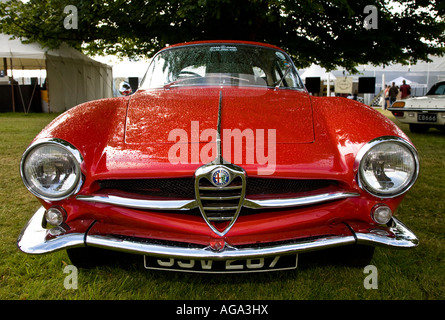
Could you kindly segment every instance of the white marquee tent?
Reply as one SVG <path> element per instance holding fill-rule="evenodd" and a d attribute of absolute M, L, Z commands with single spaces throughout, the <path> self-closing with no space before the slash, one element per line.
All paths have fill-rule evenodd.
<path fill-rule="evenodd" d="M 88 57 L 82 53 L 64 44 L 58 50 L 50 50 L 43 48 L 37 43 L 24 44 L 18 39 L 11 39 L 10 35 L 0 34 L 0 60 L 1 70 L 9 69 L 24 70 L 46 70 L 47 81 L 49 112 L 62 112 L 79 104 L 88 101 L 103 98 L 113 97 L 112 88 L 113 82 L 112 67 L 94 60 Z"/>
<path fill-rule="evenodd" d="M 322 84 L 326 86 L 327 91 L 327 95 L 330 96 L 331 94 L 330 89 L 331 91 L 331 87 L 335 82 L 336 78 L 334 74 L 330 72 L 327 72 L 326 69 L 318 65 L 314 64 L 313 64 L 299 76 L 304 81 L 306 81 L 306 78 L 320 78 Z"/>
<path fill-rule="evenodd" d="M 414 84 L 414 82 L 404 77 L 399 76 L 399 77 L 396 78 L 386 82 L 387 85 L 391 85 L 393 83 L 397 86 L 401 86 L 403 83 L 404 80 L 408 85 Z"/>
<path fill-rule="evenodd" d="M 445 71 L 445 57 L 429 56 L 432 61 L 431 62 L 419 61 L 415 64 L 404 65 L 400 64 L 392 64 L 388 66 L 384 66 L 362 65 L 356 68 L 359 70 L 374 71 L 382 71 L 405 72 L 422 72 Z"/>
<path fill-rule="evenodd" d="M 335 81 L 336 78 L 333 73 L 329 72 L 326 71 L 326 69 L 314 64 L 313 63 L 310 67 L 301 74 L 300 78 L 304 80 L 308 77 L 320 77 L 322 81 L 327 81 L 329 77 L 330 82 L 331 81 Z"/>
<path fill-rule="evenodd" d="M 376 94 L 381 90 L 382 84 L 391 85 L 394 81 L 397 85 L 401 85 L 402 80 L 405 79 L 410 86 L 415 89 L 415 96 L 424 95 L 429 88 L 437 82 L 445 80 L 445 56 L 441 57 L 435 56 L 428 56 L 432 60 L 431 62 L 419 61 L 414 64 L 405 65 L 399 64 L 393 64 L 386 66 L 362 65 L 358 66 L 359 76 L 368 77 L 376 77 Z M 340 69 L 334 72 L 334 74 L 338 75 L 344 71 Z"/>

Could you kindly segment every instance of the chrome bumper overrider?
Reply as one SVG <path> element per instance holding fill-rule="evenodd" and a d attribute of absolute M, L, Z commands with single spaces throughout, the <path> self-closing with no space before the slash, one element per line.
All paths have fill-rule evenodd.
<path fill-rule="evenodd" d="M 417 246 L 419 240 L 410 230 L 397 219 L 393 217 L 393 226 L 388 229 L 392 234 L 380 229 L 366 233 L 355 232 L 351 227 L 351 236 L 332 236 L 302 241 L 295 240 L 284 244 L 267 244 L 250 248 L 238 248 L 227 245 L 221 250 L 215 251 L 209 247 L 201 248 L 192 248 L 169 245 L 153 244 L 129 240 L 120 239 L 110 236 L 105 236 L 82 234 L 63 234 L 47 239 L 48 230 L 41 227 L 45 210 L 42 206 L 30 220 L 18 238 L 17 245 L 23 252 L 31 254 L 42 254 L 52 252 L 57 250 L 77 247 L 90 246 L 132 253 L 162 257 L 197 259 L 213 259 L 217 260 L 250 258 L 291 254 L 317 250 L 332 247 L 356 244 L 364 244 L 378 246 L 386 246 L 400 248 L 409 248 Z"/>

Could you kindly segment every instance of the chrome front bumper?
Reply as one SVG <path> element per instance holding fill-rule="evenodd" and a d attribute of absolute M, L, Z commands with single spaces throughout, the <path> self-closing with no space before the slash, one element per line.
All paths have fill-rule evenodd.
<path fill-rule="evenodd" d="M 418 238 L 405 225 L 393 217 L 393 226 L 389 228 L 389 232 L 382 229 L 377 228 L 368 233 L 356 232 L 349 225 L 351 236 L 332 236 L 308 240 L 297 240 L 286 243 L 257 245 L 250 248 L 238 248 L 227 245 L 217 252 L 209 247 L 193 248 L 169 245 L 154 244 L 137 241 L 119 239 L 111 236 L 104 236 L 75 233 L 69 234 L 64 234 L 48 239 L 48 229 L 41 227 L 45 210 L 42 206 L 30 220 L 21 233 L 16 243 L 21 251 L 31 254 L 42 254 L 69 248 L 89 246 L 131 253 L 161 257 L 192 259 L 211 259 L 215 260 L 238 259 L 243 259 L 299 253 L 346 245 L 361 244 L 402 248 L 411 248 L 418 245 Z"/>

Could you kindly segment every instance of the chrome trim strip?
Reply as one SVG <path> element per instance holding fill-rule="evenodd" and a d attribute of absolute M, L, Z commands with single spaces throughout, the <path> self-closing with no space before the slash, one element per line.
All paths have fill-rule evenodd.
<path fill-rule="evenodd" d="M 260 248 L 249 248 L 237 249 L 233 247 L 227 246 L 221 251 L 214 251 L 209 247 L 201 249 L 167 246 L 141 243 L 114 239 L 104 236 L 93 235 L 87 237 L 87 245 L 107 249 L 111 249 L 135 254 L 139 254 L 182 259 L 203 259 L 214 260 L 243 259 L 292 254 L 351 244 L 355 244 L 355 239 L 353 236 L 339 237 L 329 237 L 316 240 L 298 243 L 271 245 Z"/>
<path fill-rule="evenodd" d="M 214 251 L 207 247 L 202 249 L 198 248 L 188 248 L 169 245 L 151 244 L 140 242 L 118 239 L 111 236 L 72 234 L 59 235 L 48 240 L 46 237 L 48 230 L 41 227 L 45 209 L 41 206 L 30 220 L 18 238 L 17 245 L 23 252 L 31 254 L 43 254 L 66 248 L 81 247 L 86 245 L 136 254 L 153 255 L 152 256 L 192 259 L 217 259 L 217 260 L 250 258 L 298 253 L 357 243 L 361 244 L 386 246 L 400 248 L 411 248 L 417 246 L 419 241 L 412 231 L 397 219 L 393 217 L 393 225 L 386 229 L 394 234 L 387 233 L 384 228 L 375 227 L 376 231 L 371 230 L 370 233 L 356 232 L 351 228 L 352 234 L 347 236 L 333 236 L 312 240 L 282 244 L 269 244 L 262 247 L 248 248 L 237 248 L 226 245 L 222 251 Z"/>
<path fill-rule="evenodd" d="M 121 206 L 135 209 L 150 210 L 190 210 L 198 207 L 198 204 L 196 200 L 149 200 L 125 198 L 123 197 L 108 195 L 94 195 L 90 196 L 82 195 L 78 195 L 75 199 L 82 201 L 107 204 Z M 243 206 L 244 207 L 252 209 L 272 209 L 287 208 L 311 205 L 323 203 L 325 202 L 360 196 L 360 193 L 346 192 L 336 192 L 298 198 L 276 199 L 268 199 L 260 200 L 244 199 Z M 236 210 L 238 207 L 223 207 L 214 209 L 205 208 L 205 210 L 214 210 L 219 209 L 224 210 Z"/>
<path fill-rule="evenodd" d="M 388 108 L 387 110 L 389 111 L 393 111 L 414 112 L 445 112 L 445 109 L 424 108 Z"/>
<path fill-rule="evenodd" d="M 152 210 L 190 210 L 196 208 L 198 205 L 196 200 L 155 200 L 133 199 L 110 195 L 96 195 L 90 196 L 82 195 L 78 195 L 75 199 L 88 202 L 108 204 L 126 207 L 135 209 Z"/>
<path fill-rule="evenodd" d="M 222 164 L 222 156 L 221 137 L 221 124 L 222 104 L 222 89 L 219 94 L 218 110 L 217 127 L 217 135 L 216 139 L 217 147 L 217 151 L 216 160 L 221 162 Z"/>
<path fill-rule="evenodd" d="M 317 204 L 329 201 L 361 196 L 359 193 L 347 192 L 337 192 L 335 193 L 328 193 L 317 195 L 298 198 L 278 199 L 253 200 L 249 199 L 245 199 L 243 206 L 248 208 L 255 209 L 268 209 L 277 208 L 275 209 L 283 208 L 296 207 Z"/>

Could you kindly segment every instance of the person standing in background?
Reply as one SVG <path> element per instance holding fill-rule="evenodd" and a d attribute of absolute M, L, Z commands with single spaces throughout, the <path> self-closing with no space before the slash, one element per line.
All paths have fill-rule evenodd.
<path fill-rule="evenodd" d="M 397 98 L 397 94 L 399 93 L 398 87 L 395 86 L 395 82 L 392 82 L 392 85 L 390 89 L 389 88 L 390 105 L 391 107 L 394 102 L 395 102 Z"/>
<path fill-rule="evenodd" d="M 390 100 L 389 93 L 390 87 L 391 86 L 387 85 L 384 91 L 384 109 L 386 110 L 390 105 Z"/>
<path fill-rule="evenodd" d="M 403 80 L 403 83 L 400 88 L 401 94 L 401 99 L 405 99 L 410 96 L 411 92 L 411 88 L 410 85 L 406 84 L 406 82 L 407 81 Z"/>

